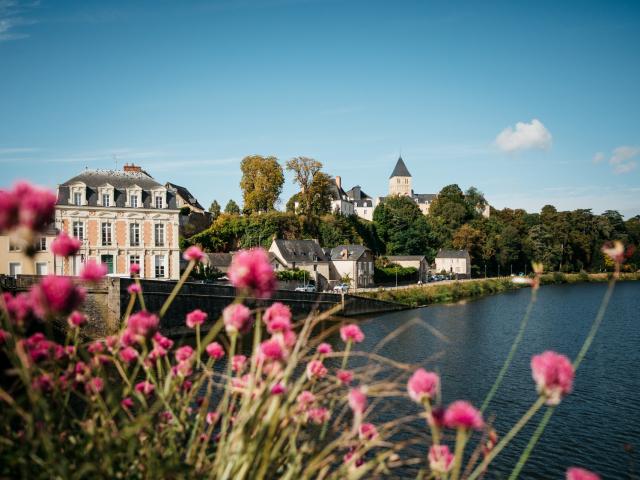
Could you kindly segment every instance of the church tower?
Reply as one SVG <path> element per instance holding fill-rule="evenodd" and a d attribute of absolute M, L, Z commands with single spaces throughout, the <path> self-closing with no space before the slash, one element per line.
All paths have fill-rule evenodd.
<path fill-rule="evenodd" d="M 394 169 L 389 179 L 389 195 L 410 196 L 412 195 L 412 178 L 401 156 L 398 159 Z"/>

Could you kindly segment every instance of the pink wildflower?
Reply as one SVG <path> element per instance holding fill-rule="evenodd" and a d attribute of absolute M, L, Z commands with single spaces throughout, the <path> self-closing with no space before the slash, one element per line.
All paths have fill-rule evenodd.
<path fill-rule="evenodd" d="M 107 265 L 92 260 L 88 260 L 85 264 L 83 268 L 80 273 L 80 277 L 85 281 L 90 282 L 97 282 L 101 280 L 107 273 L 108 269 Z"/>
<path fill-rule="evenodd" d="M 43 373 L 32 381 L 33 388 L 39 391 L 44 392 L 48 392 L 52 391 L 54 387 L 54 383 L 52 377 L 47 373 Z"/>
<path fill-rule="evenodd" d="M 567 470 L 566 475 L 566 480 L 600 480 L 601 477 L 597 474 L 588 470 L 582 468 L 576 467 L 572 467 Z"/>
<path fill-rule="evenodd" d="M 98 340 L 94 341 L 94 342 L 90 343 L 87 349 L 89 353 L 99 353 L 104 351 L 104 345 L 102 341 Z"/>
<path fill-rule="evenodd" d="M 68 318 L 68 323 L 71 328 L 78 328 L 86 324 L 87 322 L 87 317 L 82 313 L 74 310 Z"/>
<path fill-rule="evenodd" d="M 35 318 L 35 313 L 33 307 L 34 303 L 32 299 L 33 295 L 32 293 L 23 292 L 19 293 L 14 296 L 7 292 L 6 291 L 3 295 L 5 305 L 8 317 L 15 326 L 22 326 L 28 323 Z"/>
<path fill-rule="evenodd" d="M 287 389 L 286 389 L 285 385 L 280 382 L 277 382 L 279 383 L 274 384 L 271 389 L 270 391 L 271 395 L 280 395 L 286 392 Z"/>
<path fill-rule="evenodd" d="M 348 385 L 352 382 L 354 377 L 353 372 L 346 370 L 339 370 L 337 373 L 337 377 L 340 382 L 344 385 Z"/>
<path fill-rule="evenodd" d="M 284 359 L 285 353 L 282 348 L 280 344 L 277 340 L 271 339 L 265 341 L 261 343 L 260 348 L 260 359 L 268 361 L 279 361 Z"/>
<path fill-rule="evenodd" d="M 135 336 L 145 337 L 149 337 L 155 333 L 159 325 L 159 318 L 155 315 L 144 310 L 143 310 L 130 316 L 127 323 L 127 330 Z"/>
<path fill-rule="evenodd" d="M 224 357 L 225 353 L 224 348 L 217 342 L 213 342 L 206 346 L 206 351 L 209 356 L 215 360 L 218 360 Z"/>
<path fill-rule="evenodd" d="M 249 309 L 245 306 L 241 304 L 232 304 L 223 309 L 223 320 L 227 333 L 232 334 L 237 334 L 238 332 L 245 333 L 251 326 L 251 314 Z"/>
<path fill-rule="evenodd" d="M 267 326 L 267 331 L 272 334 L 279 332 L 287 331 L 291 329 L 291 312 L 289 307 L 279 302 L 275 302 L 266 310 L 263 318 Z"/>
<path fill-rule="evenodd" d="M 425 400 L 433 400 L 439 391 L 440 380 L 439 376 L 435 373 L 419 368 L 410 378 L 408 382 L 408 392 L 411 399 L 417 403 L 421 403 Z"/>
<path fill-rule="evenodd" d="M 68 257 L 73 255 L 78 252 L 81 246 L 81 241 L 75 238 L 70 236 L 65 232 L 61 232 L 54 240 L 51 245 L 51 251 L 56 255 L 64 257 Z"/>
<path fill-rule="evenodd" d="M 134 387 L 136 392 L 143 394 L 146 396 L 148 396 L 154 392 L 155 388 L 155 386 L 150 382 L 145 380 L 138 383 Z"/>
<path fill-rule="evenodd" d="M 133 407 L 135 405 L 134 404 L 133 400 L 129 397 L 125 397 L 125 398 L 121 400 L 120 405 L 125 409 L 129 409 Z"/>
<path fill-rule="evenodd" d="M 372 440 L 378 436 L 378 432 L 374 424 L 370 423 L 363 423 L 359 429 L 359 438 L 363 440 L 368 440 L 368 441 Z"/>
<path fill-rule="evenodd" d="M 260 248 L 249 250 L 243 250 L 239 252 L 234 256 L 228 272 L 229 279 L 236 288 L 244 290 L 249 290 L 255 295 L 260 298 L 268 298 L 275 289 L 276 281 L 271 264 L 269 262 L 268 256 L 265 250 Z"/>
<path fill-rule="evenodd" d="M 134 295 L 138 294 L 142 292 L 142 289 L 140 285 L 136 283 L 132 283 L 127 287 L 127 291 L 130 295 Z"/>
<path fill-rule="evenodd" d="M 321 343 L 317 348 L 317 353 L 321 355 L 325 355 L 329 354 L 333 352 L 332 346 L 330 344 L 326 343 Z"/>
<path fill-rule="evenodd" d="M 204 258 L 204 254 L 200 248 L 196 246 L 192 246 L 188 248 L 183 254 L 183 258 L 187 261 L 201 262 Z"/>
<path fill-rule="evenodd" d="M 247 357 L 243 355 L 234 355 L 232 358 L 232 370 L 237 373 L 239 373 L 243 371 L 245 367 L 247 361 Z"/>
<path fill-rule="evenodd" d="M 321 425 L 329 420 L 330 416 L 328 409 L 321 407 L 315 407 L 317 408 L 312 408 L 307 411 L 307 415 L 309 420 L 313 423 L 317 425 Z"/>
<path fill-rule="evenodd" d="M 130 363 L 135 360 L 138 356 L 138 351 L 131 347 L 127 347 L 119 351 L 119 356 L 122 361 L 126 363 Z"/>
<path fill-rule="evenodd" d="M 306 371 L 307 377 L 310 379 L 319 379 L 325 377 L 327 373 L 327 369 L 320 360 L 312 360 L 307 364 Z"/>
<path fill-rule="evenodd" d="M 531 364 L 533 379 L 535 380 L 538 393 L 545 396 L 547 405 L 557 405 L 564 396 L 571 392 L 574 375 L 574 369 L 569 359 L 565 356 L 552 351 L 547 351 L 543 353 L 532 357 Z"/>
<path fill-rule="evenodd" d="M 365 393 L 359 388 L 354 388 L 349 391 L 348 397 L 348 401 L 349 405 L 353 412 L 357 415 L 362 415 L 366 409 L 367 405 L 367 398 Z"/>
<path fill-rule="evenodd" d="M 27 228 L 32 231 L 44 231 L 47 226 L 52 223 L 57 199 L 55 194 L 46 189 L 39 188 L 25 182 L 19 182 L 15 184 L 13 191 L 20 204 L 19 215 L 19 221 L 20 225 Z"/>
<path fill-rule="evenodd" d="M 92 377 L 85 385 L 85 390 L 87 394 L 95 394 L 99 393 L 103 390 L 104 386 L 104 381 L 99 377 Z"/>
<path fill-rule="evenodd" d="M 302 410 L 306 410 L 316 399 L 315 395 L 311 392 L 307 390 L 303 390 L 297 397 L 297 402 L 299 406 Z"/>
<path fill-rule="evenodd" d="M 84 301 L 87 292 L 82 288 L 74 285 L 70 278 L 51 275 L 43 278 L 40 283 L 33 286 L 31 290 L 32 307 L 39 318 L 44 319 L 50 316 L 64 316 L 68 315 Z"/>
<path fill-rule="evenodd" d="M 468 402 L 460 400 L 452 403 L 446 410 L 444 414 L 444 425 L 450 428 L 460 428 L 481 430 L 484 424 L 481 413 Z"/>
<path fill-rule="evenodd" d="M 448 445 L 431 445 L 428 456 L 430 468 L 432 472 L 439 474 L 449 473 L 453 466 L 454 455 L 450 451 Z"/>
<path fill-rule="evenodd" d="M 340 333 L 341 338 L 345 343 L 350 342 L 359 343 L 364 340 L 364 334 L 358 326 L 354 324 L 350 324 L 342 327 L 341 326 Z"/>
<path fill-rule="evenodd" d="M 219 414 L 215 411 L 211 411 L 206 414 L 206 420 L 207 424 L 212 425 L 216 424 L 219 418 Z"/>
<path fill-rule="evenodd" d="M 0 345 L 2 345 L 6 343 L 8 339 L 12 338 L 11 337 L 11 335 L 8 331 L 1 329 L 0 329 Z"/>
<path fill-rule="evenodd" d="M 297 340 L 297 336 L 293 330 L 289 330 L 275 335 L 274 337 L 281 341 L 285 349 L 292 349 L 295 345 Z"/>
<path fill-rule="evenodd" d="M 602 246 L 602 252 L 610 258 L 614 262 L 618 264 L 623 263 L 625 255 L 624 256 L 625 251 L 624 246 L 622 242 L 616 240 L 614 243 L 609 242 Z"/>
<path fill-rule="evenodd" d="M 207 320 L 208 314 L 199 309 L 196 309 L 187 314 L 186 319 L 186 325 L 190 328 L 194 328 L 199 325 L 201 325 Z"/>
<path fill-rule="evenodd" d="M 192 347 L 188 345 L 186 345 L 179 348 L 175 351 L 175 357 L 178 362 L 184 362 L 189 360 L 193 357 L 194 353 L 194 351 Z"/>
<path fill-rule="evenodd" d="M 136 263 L 132 263 L 129 267 L 130 273 L 132 275 L 139 275 L 140 273 L 140 265 Z"/>
<path fill-rule="evenodd" d="M 154 344 L 154 346 L 152 350 L 148 353 L 147 360 L 150 362 L 154 362 L 158 359 L 166 356 L 168 352 L 168 351 L 161 346 L 157 344 Z"/>
<path fill-rule="evenodd" d="M 168 350 L 172 348 L 174 343 L 173 340 L 170 339 L 164 336 L 159 332 L 156 332 L 153 337 L 153 341 L 155 345 L 156 344 L 160 346 L 164 349 Z"/>

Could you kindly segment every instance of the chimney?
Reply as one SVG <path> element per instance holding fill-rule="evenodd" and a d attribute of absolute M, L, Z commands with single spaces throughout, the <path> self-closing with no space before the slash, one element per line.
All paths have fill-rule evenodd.
<path fill-rule="evenodd" d="M 142 171 L 142 168 L 132 163 L 130 164 L 125 164 L 123 168 L 124 172 L 128 172 L 139 173 Z"/>
<path fill-rule="evenodd" d="M 336 176 L 335 179 L 336 185 L 337 183 L 338 188 L 341 188 L 341 176 Z"/>

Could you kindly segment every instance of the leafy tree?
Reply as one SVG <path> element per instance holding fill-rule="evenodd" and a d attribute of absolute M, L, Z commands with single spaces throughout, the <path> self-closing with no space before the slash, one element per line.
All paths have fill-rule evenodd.
<path fill-rule="evenodd" d="M 221 207 L 217 200 L 213 200 L 210 206 L 208 211 L 212 214 L 214 220 L 220 215 L 221 211 Z"/>
<path fill-rule="evenodd" d="M 275 205 L 279 200 L 284 182 L 284 176 L 282 168 L 278 162 L 277 158 L 272 156 L 266 157 L 255 155 L 244 157 L 241 163 L 242 178 L 240 184 L 243 194 L 244 209 L 248 214 L 253 212 L 260 213 L 270 211 L 275 209 Z"/>
<path fill-rule="evenodd" d="M 454 233 L 452 241 L 452 246 L 456 249 L 464 249 L 468 251 L 470 255 L 471 263 L 476 265 L 482 258 L 482 246 L 484 245 L 485 241 L 484 235 L 482 231 L 468 224 L 465 224 Z"/>
<path fill-rule="evenodd" d="M 451 233 L 475 216 L 475 208 L 471 208 L 465 199 L 465 197 L 458 185 L 453 184 L 445 187 L 439 192 L 438 196 L 432 203 L 429 210 L 429 214 L 442 219 L 449 232 L 448 241 L 451 237 Z"/>
<path fill-rule="evenodd" d="M 232 199 L 230 199 L 225 207 L 225 208 L 224 212 L 228 214 L 235 215 L 239 215 L 241 212 L 240 208 L 236 202 Z"/>
<path fill-rule="evenodd" d="M 304 157 L 296 157 L 289 160 L 286 165 L 287 170 L 293 172 L 294 176 L 294 182 L 298 184 L 300 188 L 300 192 L 295 196 L 295 200 L 290 199 L 287 205 L 287 211 L 295 211 L 295 202 L 298 202 L 298 212 L 305 215 L 322 215 L 330 212 L 331 202 L 331 192 L 333 181 L 331 177 L 321 171 L 323 164 L 315 159 Z"/>
<path fill-rule="evenodd" d="M 480 215 L 488 203 L 485 198 L 483 193 L 475 187 L 471 186 L 466 191 L 464 195 L 465 202 L 466 202 L 468 211 L 474 216 Z"/>

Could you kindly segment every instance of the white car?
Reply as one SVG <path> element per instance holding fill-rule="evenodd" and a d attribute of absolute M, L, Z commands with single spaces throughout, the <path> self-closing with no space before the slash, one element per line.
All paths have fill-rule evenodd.
<path fill-rule="evenodd" d="M 333 292 L 335 293 L 339 293 L 344 294 L 348 293 L 349 289 L 349 285 L 342 283 L 335 286 L 334 285 Z"/>
<path fill-rule="evenodd" d="M 312 293 L 316 292 L 316 288 L 315 285 L 309 284 L 305 286 L 300 286 L 295 288 L 295 291 L 298 292 L 303 292 Z"/>

